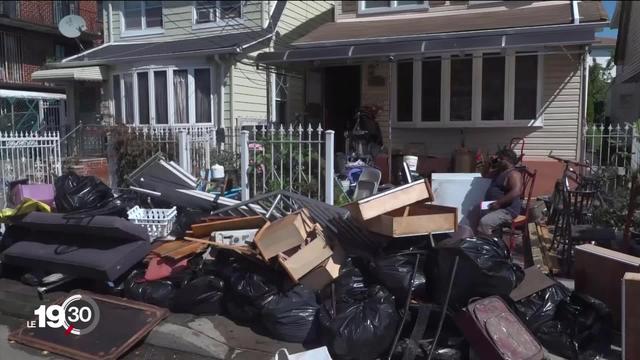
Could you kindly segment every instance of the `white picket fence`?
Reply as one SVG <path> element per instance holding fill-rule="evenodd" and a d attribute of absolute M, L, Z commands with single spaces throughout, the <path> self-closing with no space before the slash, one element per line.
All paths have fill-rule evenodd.
<path fill-rule="evenodd" d="M 58 132 L 30 133 L 0 132 L 0 178 L 2 182 L 1 203 L 3 208 L 8 206 L 8 186 L 10 182 L 22 179 L 28 179 L 30 183 L 53 183 L 56 177 L 60 175 L 62 170 L 60 147 L 60 137 Z"/>
<path fill-rule="evenodd" d="M 590 164 L 594 171 L 608 171 L 611 183 L 614 187 L 619 184 L 621 178 L 630 175 L 631 171 L 639 168 L 640 162 L 640 137 L 637 125 L 627 124 L 622 125 L 604 126 L 595 124 L 587 127 L 583 131 L 582 152 L 582 160 Z"/>

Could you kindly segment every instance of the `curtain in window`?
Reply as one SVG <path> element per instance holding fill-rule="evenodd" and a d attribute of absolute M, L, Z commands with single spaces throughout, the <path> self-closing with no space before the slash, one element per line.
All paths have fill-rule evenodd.
<path fill-rule="evenodd" d="M 194 72 L 196 96 L 195 98 L 196 112 L 196 123 L 211 123 L 211 92 L 210 69 L 195 69 Z"/>
<path fill-rule="evenodd" d="M 538 55 L 517 55 L 515 61 L 515 83 L 514 106 L 514 120 L 534 120 L 537 116 L 537 69 Z"/>
<path fill-rule="evenodd" d="M 188 70 L 177 70 L 173 72 L 174 98 L 174 123 L 189 123 L 188 110 Z"/>
<path fill-rule="evenodd" d="M 148 72 L 137 72 L 138 90 L 138 106 L 139 124 L 149 124 L 149 95 Z"/>
<path fill-rule="evenodd" d="M 411 122 L 413 118 L 413 64 L 412 60 L 407 62 L 399 62 L 397 65 L 397 103 L 396 114 L 398 122 Z"/>
<path fill-rule="evenodd" d="M 114 113 L 115 121 L 118 125 L 122 123 L 122 115 L 121 90 L 120 75 L 113 75 L 113 89 L 114 109 Z"/>
<path fill-rule="evenodd" d="M 163 23 L 162 22 L 162 1 L 145 1 L 145 12 L 146 26 L 147 28 L 158 27 L 162 27 Z"/>
<path fill-rule="evenodd" d="M 125 112 L 125 122 L 128 124 L 134 124 L 134 110 L 133 103 L 134 97 L 133 88 L 132 73 L 122 74 L 123 78 L 124 86 Z"/>
<path fill-rule="evenodd" d="M 168 109 L 167 86 L 167 71 L 155 71 L 154 74 L 155 105 L 155 124 L 168 124 Z"/>

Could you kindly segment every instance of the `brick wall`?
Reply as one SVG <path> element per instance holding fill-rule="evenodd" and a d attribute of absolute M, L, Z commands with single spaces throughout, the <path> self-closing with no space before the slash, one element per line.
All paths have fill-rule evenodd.
<path fill-rule="evenodd" d="M 366 63 L 361 66 L 362 75 L 361 78 L 362 85 L 361 98 L 361 106 L 374 105 L 382 107 L 376 118 L 382 133 L 384 145 L 389 147 L 391 134 L 390 130 L 389 103 L 389 63 Z M 379 82 L 381 80 L 384 82 Z"/>
<path fill-rule="evenodd" d="M 53 10 L 52 1 L 20 1 L 19 8 L 20 6 L 20 20 L 26 21 L 38 24 L 53 25 Z"/>
<path fill-rule="evenodd" d="M 87 1 L 79 1 L 79 15 L 83 17 L 87 24 L 88 30 L 89 32 L 98 33 L 102 32 L 102 18 L 101 13 L 102 9 L 98 9 L 98 2 L 86 0 Z"/>

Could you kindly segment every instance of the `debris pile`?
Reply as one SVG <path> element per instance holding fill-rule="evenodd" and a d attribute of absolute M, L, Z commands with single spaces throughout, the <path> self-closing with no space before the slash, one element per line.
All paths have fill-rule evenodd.
<path fill-rule="evenodd" d="M 23 273 L 60 273 L 65 277 L 108 284 L 109 293 L 178 312 L 200 315 L 224 315 L 239 324 L 256 328 L 278 340 L 302 343 L 310 348 L 325 345 L 335 359 L 469 359 L 473 352 L 478 359 L 542 359 L 544 350 L 569 358 L 606 354 L 611 342 L 611 314 L 607 305 L 587 295 L 574 292 L 531 267 L 524 271 L 513 261 L 508 247 L 498 239 L 480 237 L 452 238 L 458 224 L 457 209 L 429 204 L 434 199 L 428 182 L 421 180 L 339 208 L 282 191 L 262 196 L 246 202 L 199 197 L 192 180 L 176 166 L 161 159 L 152 159 L 130 177 L 135 193 L 117 194 L 95 179 L 69 174 L 59 178 L 55 186 L 55 213 L 35 212 L 12 218 L 2 239 L 3 265 L 21 269 Z M 127 211 L 134 207 L 149 208 L 156 204 L 178 208 L 173 230 L 151 238 L 152 229 L 126 220 Z"/>

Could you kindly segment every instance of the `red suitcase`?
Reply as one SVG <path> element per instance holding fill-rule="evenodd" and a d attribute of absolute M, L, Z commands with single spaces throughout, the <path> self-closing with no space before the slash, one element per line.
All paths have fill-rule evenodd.
<path fill-rule="evenodd" d="M 455 321 L 475 352 L 480 360 L 543 360 L 543 349 L 537 340 L 515 314 L 511 311 L 503 300 L 497 296 L 492 296 L 471 303 L 455 317 Z"/>

